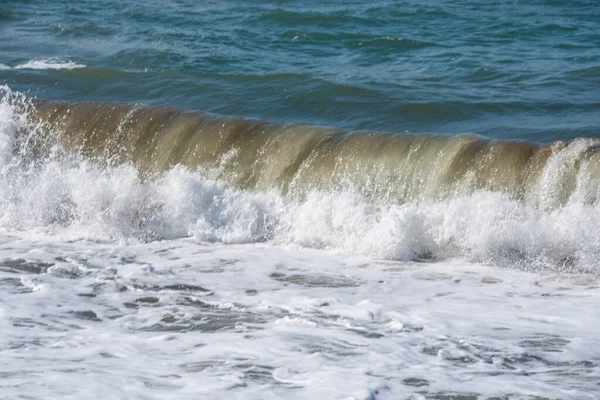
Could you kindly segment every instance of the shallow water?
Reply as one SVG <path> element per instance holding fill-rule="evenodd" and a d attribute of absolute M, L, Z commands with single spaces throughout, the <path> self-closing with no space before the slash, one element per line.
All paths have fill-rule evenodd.
<path fill-rule="evenodd" d="M 202 397 L 219 398 L 370 398 L 459 399 L 523 398 L 593 399 L 598 388 L 600 354 L 597 350 L 598 277 L 585 275 L 556 277 L 459 263 L 416 264 L 356 257 L 342 257 L 312 250 L 286 249 L 271 246 L 207 244 L 187 239 L 123 247 L 89 242 L 66 243 L 59 241 L 4 236 L 0 252 L 0 278 L 3 308 L 1 349 L 2 359 L 0 390 L 13 397 L 45 398 L 50 394 L 67 398 L 97 398 L 106 396 L 151 399 Z"/>

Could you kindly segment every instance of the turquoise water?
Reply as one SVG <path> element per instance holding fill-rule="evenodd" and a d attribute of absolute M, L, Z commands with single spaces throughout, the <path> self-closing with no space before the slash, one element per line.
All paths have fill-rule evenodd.
<path fill-rule="evenodd" d="M 152 0 L 148 1 L 46 1 L 4 0 L 0 8 L 0 83 L 33 96 L 55 100 L 137 102 L 282 122 L 303 122 L 352 130 L 449 134 L 474 133 L 493 138 L 530 140 L 536 142 L 600 136 L 600 6 L 596 0 L 558 1 L 539 0 L 524 3 L 512 1 L 334 1 L 328 2 Z M 28 69 L 27 63 L 40 60 L 49 63 L 75 63 L 82 68 L 64 69 Z"/>

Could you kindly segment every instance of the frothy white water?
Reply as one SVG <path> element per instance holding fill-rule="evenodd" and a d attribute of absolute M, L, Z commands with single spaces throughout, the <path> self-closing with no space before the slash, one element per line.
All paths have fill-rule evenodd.
<path fill-rule="evenodd" d="M 50 58 L 48 59 L 31 60 L 23 64 L 15 65 L 17 66 L 11 67 L 0 63 L 0 70 L 5 69 L 23 69 L 46 70 L 70 70 L 80 68 L 84 68 L 87 66 L 84 64 L 77 63 L 73 61 L 63 61 L 55 59 Z"/>
<path fill-rule="evenodd" d="M 270 246 L 205 244 L 187 238 L 128 246 L 25 238 L 0 234 L 0 377 L 0 398 L 70 398 L 187 399 L 191 398 L 276 399 L 478 399 L 505 398 L 530 400 L 552 398 L 568 400 L 595 399 L 600 361 L 597 277 L 581 275 L 559 278 L 503 269 L 455 263 L 417 264 L 335 256 L 311 250 L 289 251 Z"/>
<path fill-rule="evenodd" d="M 330 191 L 313 190 L 300 197 L 282 196 L 278 191 L 258 192 L 233 189 L 221 182 L 209 179 L 210 171 L 193 171 L 178 165 L 152 179 L 144 179 L 132 165 L 112 165 L 108 162 L 91 161 L 78 154 L 64 152 L 55 144 L 51 149 L 39 150 L 48 143 L 39 143 L 36 134 L 43 126 L 33 126 L 25 106 L 9 100 L 12 95 L 4 88 L 6 95 L 0 106 L 0 225 L 8 229 L 57 235 L 66 239 L 90 239 L 108 241 L 142 242 L 191 236 L 204 241 L 230 243 L 264 242 L 334 250 L 347 254 L 365 255 L 400 260 L 440 260 L 458 258 L 532 269 L 585 270 L 597 273 L 600 253 L 599 208 L 577 201 L 576 195 L 564 206 L 548 210 L 531 208 L 501 192 L 481 191 L 440 201 L 374 204 L 352 189 Z"/>

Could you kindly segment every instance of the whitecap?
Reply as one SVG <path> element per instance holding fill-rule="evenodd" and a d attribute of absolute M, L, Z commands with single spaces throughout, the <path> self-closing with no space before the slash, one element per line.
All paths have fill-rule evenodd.
<path fill-rule="evenodd" d="M 84 64 L 77 63 L 73 61 L 62 61 L 55 59 L 50 58 L 50 59 L 31 60 L 26 63 L 15 66 L 14 69 L 23 69 L 46 70 L 63 70 L 61 69 L 69 70 L 81 68 L 85 68 L 87 66 Z"/>

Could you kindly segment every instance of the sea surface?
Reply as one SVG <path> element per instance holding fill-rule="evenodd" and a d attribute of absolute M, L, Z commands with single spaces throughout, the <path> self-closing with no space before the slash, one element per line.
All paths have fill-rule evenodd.
<path fill-rule="evenodd" d="M 0 399 L 209 399 L 502 400 L 598 399 L 600 390 L 600 3 L 594 0 L 314 1 L 66 0 L 2 0 L 0 8 Z"/>

